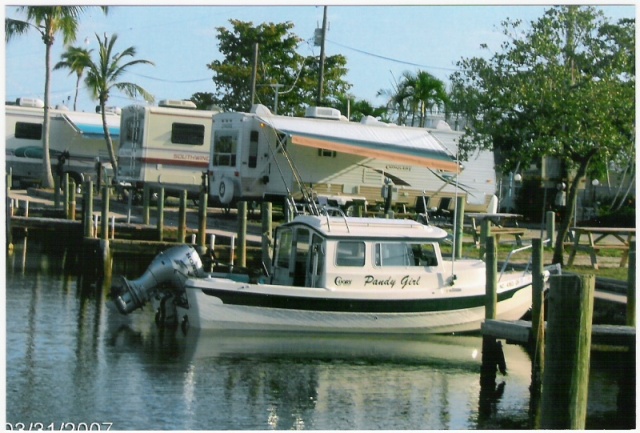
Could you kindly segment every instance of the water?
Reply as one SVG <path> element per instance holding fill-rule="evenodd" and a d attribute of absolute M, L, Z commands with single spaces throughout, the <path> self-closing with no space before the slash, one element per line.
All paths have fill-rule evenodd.
<path fill-rule="evenodd" d="M 527 428 L 529 408 L 530 357 L 520 346 L 504 345 L 508 376 L 498 376 L 496 389 L 480 389 L 481 338 L 474 336 L 393 337 L 280 334 L 199 333 L 192 328 L 186 332 L 157 329 L 150 308 L 124 317 L 117 312 L 104 291 L 77 275 L 80 265 L 76 252 L 33 240 L 17 244 L 14 253 L 7 257 L 6 398 L 8 428 L 21 426 L 64 427 L 123 430 L 276 430 L 304 429 L 341 430 Z M 588 427 L 616 428 L 616 369 L 606 363 L 593 369 L 591 384 Z M 138 257 L 116 262 L 116 272 L 138 277 L 151 259 Z"/>

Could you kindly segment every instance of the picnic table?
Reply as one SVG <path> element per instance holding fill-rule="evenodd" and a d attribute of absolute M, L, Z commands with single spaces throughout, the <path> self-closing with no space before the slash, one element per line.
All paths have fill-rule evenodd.
<path fill-rule="evenodd" d="M 471 222 L 472 233 L 476 246 L 480 246 L 482 237 L 481 228 L 477 223 L 480 223 L 484 220 L 488 220 L 494 225 L 490 230 L 490 234 L 494 236 L 496 240 L 496 243 L 499 243 L 501 235 L 513 235 L 518 246 L 522 246 L 522 237 L 526 231 L 518 226 L 518 219 L 522 218 L 522 214 L 506 213 L 465 213 L 465 217 L 470 218 Z M 514 225 L 512 226 L 507 226 L 507 224 Z"/>
<path fill-rule="evenodd" d="M 574 242 L 568 244 L 570 250 L 570 254 L 567 265 L 572 266 L 577 251 L 584 251 L 590 253 L 591 263 L 593 268 L 598 270 L 597 256 L 597 252 L 603 249 L 614 249 L 623 251 L 619 267 L 626 267 L 628 260 L 630 243 L 635 239 L 635 228 L 617 228 L 595 227 L 572 227 L 571 229 L 574 233 Z M 603 243 L 602 241 L 608 238 L 615 238 L 614 242 Z M 587 243 L 580 243 L 581 239 L 586 239 Z"/>

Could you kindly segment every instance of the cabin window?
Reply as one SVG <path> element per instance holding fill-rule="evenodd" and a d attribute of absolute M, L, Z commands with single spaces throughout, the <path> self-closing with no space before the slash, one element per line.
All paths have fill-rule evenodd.
<path fill-rule="evenodd" d="M 196 124 L 178 123 L 172 123 L 171 142 L 174 144 L 197 145 L 204 145 L 205 125 Z"/>
<path fill-rule="evenodd" d="M 213 166 L 236 166 L 236 158 L 238 138 L 238 131 L 221 130 L 223 131 L 215 131 L 214 136 L 214 149 Z"/>
<path fill-rule="evenodd" d="M 437 266 L 438 264 L 435 246 L 431 243 L 426 243 L 422 244 L 418 243 L 390 242 L 386 243 L 379 243 L 375 245 L 375 265 L 379 267 L 405 266 L 414 266 L 418 267 L 431 266 Z"/>
<path fill-rule="evenodd" d="M 278 241 L 279 242 L 277 251 L 276 266 L 284 268 L 289 268 L 289 262 L 290 258 L 292 243 L 292 233 L 289 229 L 285 231 L 281 232 Z"/>
<path fill-rule="evenodd" d="M 15 129 L 15 138 L 35 140 L 42 140 L 42 124 L 36 123 L 20 122 L 16 122 Z"/>
<path fill-rule="evenodd" d="M 336 266 L 357 267 L 362 267 L 365 263 L 365 246 L 364 242 L 348 241 L 341 241 L 337 243 Z"/>
<path fill-rule="evenodd" d="M 334 157 L 334 159 L 337 155 L 337 153 L 338 152 L 325 149 L 318 149 L 318 156 L 321 157 Z"/>
<path fill-rule="evenodd" d="M 257 168 L 257 162 L 259 138 L 259 131 L 251 131 L 250 136 L 249 152 L 248 161 L 248 168 Z"/>

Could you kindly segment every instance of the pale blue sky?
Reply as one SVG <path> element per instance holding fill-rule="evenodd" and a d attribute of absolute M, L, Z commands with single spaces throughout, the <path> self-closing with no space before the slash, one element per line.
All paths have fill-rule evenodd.
<path fill-rule="evenodd" d="M 385 99 L 375 96 L 378 89 L 391 89 L 395 80 L 405 71 L 426 70 L 447 83 L 458 59 L 481 55 L 480 44 L 485 43 L 497 51 L 502 40 L 500 24 L 505 18 L 520 19 L 529 22 L 538 18 L 548 6 L 538 3 L 533 6 L 498 5 L 492 6 L 445 6 L 425 5 L 403 6 L 328 6 L 329 28 L 326 47 L 327 55 L 342 54 L 347 57 L 349 73 L 346 78 L 353 86 L 350 94 L 359 99 L 365 99 L 375 105 L 383 104 Z M 265 22 L 293 22 L 293 32 L 309 42 L 300 46 L 299 53 L 303 55 L 319 55 L 320 48 L 313 45 L 314 30 L 322 24 L 323 7 L 314 6 L 111 6 L 107 17 L 97 7 L 82 16 L 76 44 L 96 49 L 95 33 L 118 33 L 118 47 L 135 46 L 138 51 L 137 58 L 152 60 L 157 66 L 140 65 L 132 68 L 127 80 L 137 82 L 153 94 L 157 99 L 186 99 L 196 92 L 214 92 L 212 72 L 205 66 L 220 55 L 217 48 L 216 27 L 230 27 L 229 19 L 237 19 L 258 24 Z M 43 97 L 44 81 L 44 46 L 36 32 L 31 32 L 6 43 L 5 100 L 14 100 L 18 97 Z M 52 103 L 58 104 L 73 98 L 76 78 L 63 71 L 53 71 Z M 612 21 L 625 17 L 635 17 L 637 12 L 631 1 L 624 0 L 620 6 L 607 5 L 601 8 Z M 80 89 L 79 109 L 92 112 L 96 103 L 91 101 L 86 90 Z M 125 106 L 135 102 L 114 93 L 109 105 Z M 60 40 L 55 42 L 52 59 L 55 64 L 65 48 Z M 5 17 L 20 18 L 15 6 L 5 6 Z"/>

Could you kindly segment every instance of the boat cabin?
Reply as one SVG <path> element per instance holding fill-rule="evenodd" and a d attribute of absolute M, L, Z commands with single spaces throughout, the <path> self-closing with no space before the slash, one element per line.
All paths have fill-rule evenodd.
<path fill-rule="evenodd" d="M 412 220 L 373 219 L 344 217 L 304 215 L 279 227 L 276 233 L 275 251 L 272 266 L 272 284 L 276 285 L 350 290 L 403 289 L 425 284 L 427 279 L 441 281 L 444 268 L 439 242 L 448 235 L 442 229 L 421 224 Z"/>

